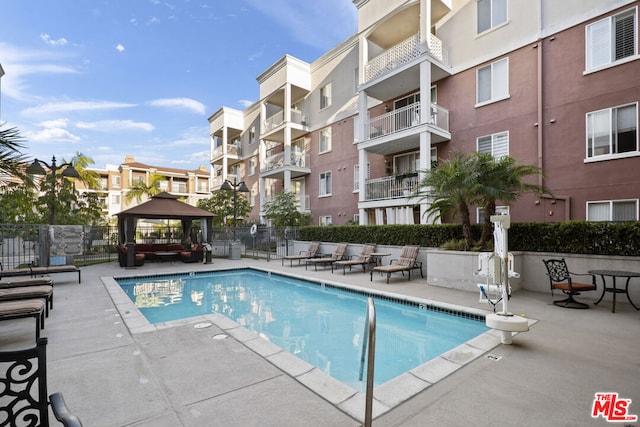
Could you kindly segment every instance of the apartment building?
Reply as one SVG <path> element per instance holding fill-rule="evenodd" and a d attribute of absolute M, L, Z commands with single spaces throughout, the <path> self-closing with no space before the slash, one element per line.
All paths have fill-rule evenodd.
<path fill-rule="evenodd" d="M 315 224 L 394 224 L 431 222 L 425 215 L 429 201 L 410 198 L 424 171 L 456 152 L 491 152 L 496 158 L 507 154 L 522 163 L 540 166 L 545 176 L 533 178 L 548 189 L 551 196 L 525 195 L 515 203 L 499 208 L 510 213 L 514 221 L 613 220 L 638 220 L 640 150 L 638 146 L 638 101 L 640 97 L 640 64 L 638 50 L 638 0 L 353 0 L 358 12 L 358 32 L 310 64 L 286 55 L 258 76 L 260 99 L 243 111 L 222 107 L 210 117 L 212 181 L 215 190 L 227 179 L 246 182 L 251 191 L 252 219 L 263 219 L 263 204 L 279 191 L 292 191 L 297 195 L 301 210 L 312 213 Z M 477 208 L 471 215 L 478 222 L 483 213 Z"/>
<path fill-rule="evenodd" d="M 109 218 L 122 211 L 146 201 L 145 196 L 139 201 L 135 199 L 128 200 L 127 195 L 132 187 L 137 181 L 141 181 L 148 185 L 153 174 L 159 175 L 163 177 L 159 184 L 161 190 L 182 197 L 185 203 L 196 206 L 198 201 L 210 197 L 209 185 L 210 173 L 204 165 L 195 170 L 189 170 L 147 165 L 136 161 L 133 156 L 126 156 L 124 162 L 118 166 L 108 165 L 103 169 L 92 168 L 88 169 L 100 175 L 99 189 L 88 189 L 86 184 L 80 181 L 76 181 L 76 188 L 79 193 L 92 192 L 97 193 L 103 205 L 104 212 Z"/>

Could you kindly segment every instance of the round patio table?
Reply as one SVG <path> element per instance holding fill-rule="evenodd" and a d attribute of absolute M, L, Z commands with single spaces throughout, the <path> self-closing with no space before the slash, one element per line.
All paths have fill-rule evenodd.
<path fill-rule="evenodd" d="M 640 273 L 636 272 L 615 270 L 603 270 L 595 269 L 587 271 L 589 274 L 600 275 L 603 283 L 603 290 L 602 294 L 597 302 L 595 302 L 596 305 L 602 301 L 606 292 L 611 292 L 613 295 L 612 313 L 615 313 L 616 297 L 617 293 L 622 293 L 626 294 L 628 300 L 636 310 L 640 310 L 640 308 L 635 305 L 631 299 L 628 291 L 630 279 L 633 277 L 640 277 Z M 620 289 L 616 287 L 616 277 L 626 278 L 626 283 L 624 289 Z M 607 287 L 605 276 L 612 277 L 612 287 Z"/>

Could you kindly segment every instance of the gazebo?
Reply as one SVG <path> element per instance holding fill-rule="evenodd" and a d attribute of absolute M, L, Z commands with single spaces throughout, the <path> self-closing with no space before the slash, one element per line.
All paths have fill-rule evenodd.
<path fill-rule="evenodd" d="M 154 196 L 148 201 L 116 214 L 118 218 L 118 226 L 119 244 L 127 246 L 127 258 L 126 267 L 133 267 L 135 262 L 135 232 L 138 219 L 179 219 L 182 223 L 183 235 L 188 236 L 191 234 L 191 227 L 193 219 L 202 219 L 202 235 L 205 243 L 210 244 L 212 237 L 212 223 L 213 213 L 187 204 L 178 200 L 179 196 L 172 195 L 166 191 Z M 206 251 L 206 263 L 211 262 L 211 255 L 210 251 Z"/>

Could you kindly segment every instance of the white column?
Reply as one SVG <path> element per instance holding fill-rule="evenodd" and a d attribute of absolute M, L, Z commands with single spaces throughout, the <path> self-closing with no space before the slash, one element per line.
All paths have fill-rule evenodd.
<path fill-rule="evenodd" d="M 283 115 L 285 123 L 284 132 L 284 154 L 283 165 L 285 165 L 284 179 L 283 186 L 285 191 L 290 191 L 291 185 L 291 171 L 289 167 L 291 164 L 291 83 L 286 83 L 284 90 L 284 107 Z"/>
<path fill-rule="evenodd" d="M 429 61 L 425 61 L 420 64 L 420 97 L 421 101 L 420 116 L 420 120 L 422 124 L 426 123 L 430 120 L 431 106 L 431 67 Z M 429 170 L 431 166 L 431 134 L 427 129 L 427 127 L 423 127 L 424 130 L 420 134 L 420 158 L 419 171 Z M 423 200 L 420 204 L 420 224 L 431 223 L 426 216 L 426 212 L 429 206 L 429 201 Z M 420 182 L 424 176 L 424 173 L 420 172 L 418 178 Z M 423 191 L 426 189 L 420 189 Z"/>
<path fill-rule="evenodd" d="M 227 179 L 228 175 L 228 169 L 227 146 L 228 130 L 227 126 L 223 126 L 222 145 L 222 182 Z"/>

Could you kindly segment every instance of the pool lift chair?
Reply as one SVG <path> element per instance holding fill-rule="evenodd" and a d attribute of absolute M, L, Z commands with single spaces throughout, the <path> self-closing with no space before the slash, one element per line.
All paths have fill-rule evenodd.
<path fill-rule="evenodd" d="M 487 291 L 500 295 L 499 299 L 493 303 L 493 313 L 485 315 L 485 323 L 488 327 L 502 332 L 501 343 L 511 345 L 513 332 L 528 332 L 528 320 L 521 316 L 515 316 L 507 310 L 511 292 L 509 277 L 516 277 L 520 275 L 513 271 L 513 257 L 508 251 L 508 230 L 510 226 L 510 215 L 492 215 L 491 220 L 494 224 L 494 253 L 487 257 L 486 267 L 487 275 L 493 269 L 491 278 L 487 277 Z M 501 303 L 501 310 L 496 312 L 498 303 Z M 485 292 L 484 296 L 490 301 L 489 294 Z M 489 279 L 493 279 L 493 285 L 489 285 Z M 488 286 L 496 286 L 489 290 Z"/>
<path fill-rule="evenodd" d="M 485 283 L 478 283 L 477 285 L 479 292 L 479 302 L 485 302 L 491 305 L 495 313 L 497 304 L 502 301 L 501 274 L 501 266 L 502 262 L 501 258 L 494 253 L 481 253 L 478 257 L 478 269 L 474 275 L 485 278 Z M 514 271 L 514 257 L 512 253 L 508 253 L 508 278 L 519 278 L 520 274 Z M 511 298 L 511 287 L 508 283 L 507 298 Z"/>

